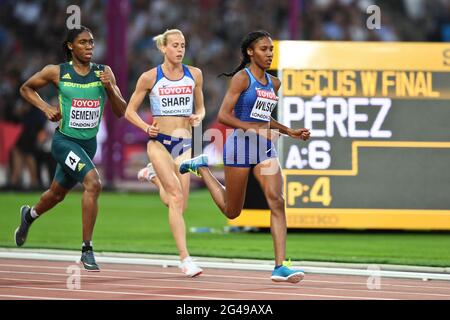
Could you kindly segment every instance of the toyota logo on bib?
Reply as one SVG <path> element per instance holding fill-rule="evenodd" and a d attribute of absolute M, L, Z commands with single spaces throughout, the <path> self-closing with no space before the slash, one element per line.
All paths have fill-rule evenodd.
<path fill-rule="evenodd" d="M 96 100 L 80 99 L 73 99 L 72 102 L 72 107 L 77 108 L 99 108 L 100 106 L 100 100 Z"/>

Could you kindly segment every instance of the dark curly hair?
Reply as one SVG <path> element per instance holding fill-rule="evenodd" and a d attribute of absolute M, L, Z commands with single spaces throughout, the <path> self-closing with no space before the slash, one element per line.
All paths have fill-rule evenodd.
<path fill-rule="evenodd" d="M 72 59 L 72 52 L 69 48 L 67 44 L 71 43 L 75 40 L 78 35 L 86 31 L 92 34 L 92 31 L 88 28 L 84 26 L 80 26 L 79 28 L 76 28 L 68 30 L 65 41 L 63 42 L 62 47 L 64 53 L 67 61 L 71 61 Z"/>

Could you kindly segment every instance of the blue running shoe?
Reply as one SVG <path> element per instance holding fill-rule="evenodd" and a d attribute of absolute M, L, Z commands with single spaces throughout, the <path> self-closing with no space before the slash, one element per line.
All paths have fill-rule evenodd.
<path fill-rule="evenodd" d="M 275 282 L 284 282 L 297 283 L 301 281 L 304 277 L 304 271 L 302 270 L 296 270 L 290 269 L 291 264 L 290 261 L 288 262 L 283 262 L 283 265 L 278 268 L 274 269 L 272 273 L 271 280 Z"/>
<path fill-rule="evenodd" d="M 83 252 L 80 260 L 85 270 L 92 272 L 99 272 L 100 270 L 99 266 L 97 264 L 94 256 L 94 252 L 91 250 L 86 250 L 88 251 Z"/>
<path fill-rule="evenodd" d="M 183 174 L 190 172 L 200 177 L 201 176 L 198 170 L 201 167 L 207 167 L 208 165 L 208 157 L 205 153 L 196 157 L 184 161 L 180 164 L 179 171 L 182 175 Z"/>
<path fill-rule="evenodd" d="M 20 225 L 15 231 L 15 242 L 18 247 L 21 247 L 25 242 L 26 241 L 28 232 L 31 225 L 31 223 L 26 222 L 26 215 L 30 210 L 31 208 L 27 205 L 25 205 L 21 207 L 20 212 L 20 216 L 21 220 Z"/>

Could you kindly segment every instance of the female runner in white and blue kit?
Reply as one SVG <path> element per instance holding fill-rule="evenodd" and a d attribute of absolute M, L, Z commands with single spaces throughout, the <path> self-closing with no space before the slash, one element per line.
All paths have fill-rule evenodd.
<path fill-rule="evenodd" d="M 177 29 L 170 29 L 154 38 L 158 48 L 164 57 L 164 63 L 142 74 L 137 83 L 136 88 L 127 107 L 125 115 L 126 119 L 149 135 L 150 139 L 147 146 L 147 153 L 151 160 L 150 171 L 152 181 L 159 187 L 161 199 L 168 208 L 169 214 L 169 222 L 180 257 L 180 268 L 188 277 L 195 277 L 202 273 L 202 269 L 196 265 L 189 255 L 186 242 L 186 229 L 183 216 L 189 195 L 190 177 L 179 173 L 178 166 L 182 161 L 191 157 L 192 127 L 199 126 L 205 115 L 205 110 L 202 89 L 203 77 L 200 69 L 182 64 L 185 51 L 185 39 L 181 31 Z M 149 125 L 138 115 L 137 111 L 148 93 L 149 94 L 153 123 Z"/>
<path fill-rule="evenodd" d="M 253 167 L 253 172 L 263 191 L 271 212 L 270 222 L 275 254 L 275 267 L 271 276 L 272 281 L 297 283 L 303 279 L 304 275 L 303 271 L 291 269 L 289 263 L 285 262 L 287 229 L 283 188 L 283 179 L 272 137 L 277 135 L 273 130 L 297 139 L 307 140 L 310 136 L 309 129 L 290 129 L 273 119 L 271 114 L 278 101 L 277 93 L 281 84 L 279 79 L 270 75 L 266 72 L 270 67 L 273 57 L 273 46 L 271 36 L 265 31 L 256 31 L 248 34 L 242 41 L 241 50 L 243 58 L 241 63 L 233 72 L 223 75 L 232 76 L 230 85 L 223 100 L 218 116 L 219 122 L 235 129 L 233 133 L 228 138 L 224 146 L 225 186 L 220 183 L 211 173 L 207 165 L 207 156 L 203 155 L 184 161 L 180 166 L 180 173 L 192 172 L 201 176 L 208 188 L 215 202 L 228 219 L 236 219 L 240 214 L 244 203 L 249 173 Z"/>

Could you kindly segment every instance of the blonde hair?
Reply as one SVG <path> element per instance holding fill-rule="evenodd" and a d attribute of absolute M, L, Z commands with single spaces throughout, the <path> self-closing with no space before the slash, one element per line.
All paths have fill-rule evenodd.
<path fill-rule="evenodd" d="M 157 48 L 161 51 L 162 51 L 162 47 L 167 45 L 167 41 L 168 37 L 169 36 L 173 34 L 178 34 L 182 36 L 184 39 L 184 36 L 182 32 L 178 29 L 169 29 L 165 31 L 165 32 L 154 37 L 153 38 L 154 42 L 155 41 Z"/>

